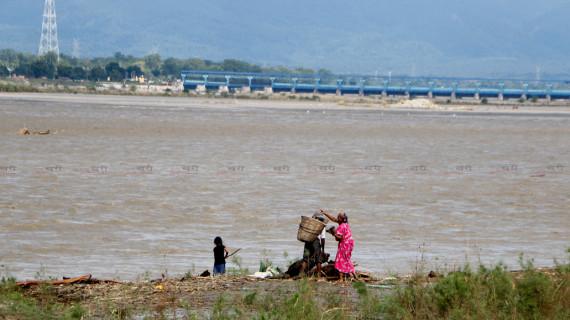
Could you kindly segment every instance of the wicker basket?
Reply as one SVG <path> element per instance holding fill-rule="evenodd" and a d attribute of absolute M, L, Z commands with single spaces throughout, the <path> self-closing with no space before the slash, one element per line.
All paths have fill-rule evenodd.
<path fill-rule="evenodd" d="M 311 242 L 315 240 L 322 231 L 325 226 L 325 224 L 318 220 L 310 217 L 302 216 L 302 220 L 299 226 L 297 237 L 299 241 L 307 242 Z"/>

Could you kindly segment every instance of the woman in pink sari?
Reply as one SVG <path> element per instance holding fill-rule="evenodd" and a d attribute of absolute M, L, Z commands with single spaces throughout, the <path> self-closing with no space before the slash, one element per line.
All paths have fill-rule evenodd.
<path fill-rule="evenodd" d="M 351 232 L 346 213 L 342 212 L 338 214 L 337 219 L 322 210 L 320 211 L 327 216 L 330 220 L 338 223 L 339 225 L 333 235 L 338 242 L 338 248 L 335 263 L 335 269 L 337 269 L 340 277 L 339 281 L 343 281 L 343 274 L 354 274 L 354 266 L 351 260 L 352 251 L 354 246 L 354 241 Z"/>

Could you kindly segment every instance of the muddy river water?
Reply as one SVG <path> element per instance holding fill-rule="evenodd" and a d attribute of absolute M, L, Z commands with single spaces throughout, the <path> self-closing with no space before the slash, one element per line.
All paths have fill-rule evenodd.
<path fill-rule="evenodd" d="M 254 271 L 265 258 L 282 267 L 302 254 L 302 243 L 295 238 L 302 215 L 311 215 L 319 209 L 347 212 L 355 241 L 353 261 L 379 275 L 404 274 L 420 266 L 430 270 L 457 267 L 466 263 L 492 265 L 501 261 L 516 270 L 521 251 L 538 266 L 554 266 L 554 258 L 565 262 L 570 244 L 570 185 L 568 171 L 570 152 L 570 115 L 566 114 L 489 113 L 485 114 L 411 111 L 327 109 L 312 101 L 278 109 L 273 101 L 257 102 L 259 106 L 248 106 L 248 102 L 174 98 L 29 95 L 0 97 L 0 277 L 9 274 L 21 279 L 32 279 L 38 275 L 57 277 L 90 274 L 98 278 L 133 280 L 143 277 L 177 276 L 191 269 L 196 273 L 213 267 L 213 237 L 220 235 L 230 250 L 241 248 L 237 256 L 242 266 Z M 51 130 L 49 135 L 17 135 L 24 126 L 33 131 Z M 329 237 L 325 248 L 334 256 L 337 243 Z M 237 268 L 236 262 L 229 262 L 228 268 Z"/>

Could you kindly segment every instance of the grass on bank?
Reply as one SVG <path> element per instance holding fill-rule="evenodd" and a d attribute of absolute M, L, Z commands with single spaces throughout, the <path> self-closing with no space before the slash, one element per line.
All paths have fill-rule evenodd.
<path fill-rule="evenodd" d="M 66 304 L 59 302 L 54 292 L 53 287 L 49 281 L 41 285 L 41 294 L 34 297 L 28 297 L 23 290 L 15 286 L 16 280 L 11 277 L 3 277 L 0 281 L 0 318 L 15 319 L 81 319 L 88 314 L 87 310 L 78 303 Z"/>
<path fill-rule="evenodd" d="M 490 269 L 481 265 L 475 272 L 467 265 L 445 276 L 440 276 L 428 284 L 424 275 L 413 277 L 394 288 L 390 295 L 376 290 L 363 282 L 355 282 L 352 287 L 359 293 L 356 301 L 348 300 L 341 290 L 332 286 L 327 293 L 318 293 L 313 284 L 307 281 L 298 282 L 295 292 L 287 294 L 266 294 L 262 296 L 256 291 L 237 297 L 219 297 L 213 311 L 213 319 L 324 319 L 435 319 L 570 319 L 570 264 L 559 265 L 550 272 L 543 272 L 534 267 L 532 261 L 523 261 L 521 255 L 520 262 L 523 271 L 510 273 L 502 263 Z"/>
<path fill-rule="evenodd" d="M 480 265 L 477 271 L 472 271 L 468 265 L 443 277 L 436 279 L 433 285 L 424 286 L 418 280 L 413 278 L 409 283 L 400 287 L 382 303 L 378 304 L 374 310 L 387 315 L 390 319 L 570 319 L 570 264 L 559 265 L 550 272 L 543 272 L 534 267 L 532 260 L 524 262 L 521 254 L 519 262 L 522 268 L 521 272 L 509 272 L 503 263 L 491 268 Z"/>
<path fill-rule="evenodd" d="M 39 92 L 40 90 L 36 87 L 32 85 L 26 84 L 17 83 L 1 82 L 0 80 L 0 92 Z"/>
<path fill-rule="evenodd" d="M 392 289 L 379 289 L 364 282 L 354 282 L 352 286 L 322 285 L 306 280 L 296 282 L 293 289 L 287 290 L 282 285 L 268 292 L 261 288 L 237 293 L 227 292 L 218 296 L 209 314 L 210 319 L 415 319 L 570 319 L 570 263 L 560 264 L 546 271 L 537 269 L 532 260 L 524 261 L 521 254 L 519 261 L 522 271 L 511 272 L 501 263 L 493 267 L 480 266 L 474 271 L 467 265 L 447 274 L 429 279 L 423 274 L 417 274 L 399 283 Z M 192 301 L 181 301 L 174 295 L 153 309 L 143 306 L 113 303 L 103 299 L 97 304 L 90 304 L 80 298 L 72 299 L 59 296 L 48 280 L 33 297 L 26 290 L 16 287 L 14 277 L 6 276 L 0 280 L 0 318 L 27 319 L 81 319 L 95 316 L 102 319 L 161 318 L 194 319 L 199 317 L 192 309 Z M 137 294 L 149 294 L 142 291 Z"/>

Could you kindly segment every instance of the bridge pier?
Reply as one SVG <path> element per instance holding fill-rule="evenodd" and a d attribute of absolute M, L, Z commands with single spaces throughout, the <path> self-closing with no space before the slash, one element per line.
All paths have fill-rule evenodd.
<path fill-rule="evenodd" d="M 314 94 L 318 94 L 319 85 L 320 83 L 320 79 L 316 78 L 318 79 L 315 79 L 315 87 L 313 91 Z"/>
<path fill-rule="evenodd" d="M 429 99 L 433 99 L 433 91 L 435 83 L 436 82 L 431 81 L 430 83 L 429 81 L 430 88 L 429 86 L 428 97 Z"/>
<path fill-rule="evenodd" d="M 480 99 L 480 91 L 481 83 L 476 83 L 476 91 L 474 95 L 475 99 L 478 100 Z"/>
<path fill-rule="evenodd" d="M 457 82 L 453 82 L 452 85 L 453 90 L 452 88 L 452 90 L 450 99 L 452 100 L 456 100 L 457 98 L 456 92 L 458 87 L 458 83 Z"/>
<path fill-rule="evenodd" d="M 297 78 L 294 78 L 292 79 L 293 83 L 291 90 L 291 94 L 295 94 L 296 92 L 296 88 L 298 80 Z"/>
<path fill-rule="evenodd" d="M 553 86 L 554 85 L 551 84 L 547 85 L 547 93 L 546 98 L 547 102 L 551 102 L 551 95 L 553 87 Z"/>
<path fill-rule="evenodd" d="M 499 85 L 500 89 L 499 90 L 498 99 L 499 101 L 503 101 L 504 99 L 504 91 L 505 83 L 500 83 Z"/>
<path fill-rule="evenodd" d="M 229 86 L 227 85 L 220 85 L 218 88 L 218 93 L 229 93 Z"/>

